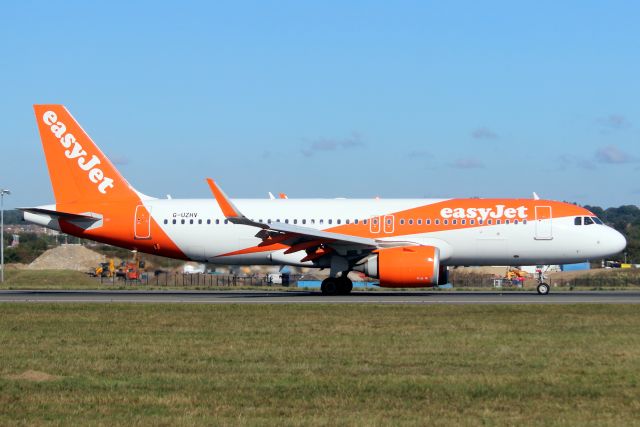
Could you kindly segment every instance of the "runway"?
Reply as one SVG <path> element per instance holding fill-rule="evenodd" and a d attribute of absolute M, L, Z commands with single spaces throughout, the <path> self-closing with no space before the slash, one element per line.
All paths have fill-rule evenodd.
<path fill-rule="evenodd" d="M 137 291 L 66 290 L 62 291 L 35 290 L 1 290 L 0 295 L 0 303 L 187 303 L 210 304 L 386 304 L 563 304 L 591 303 L 596 304 L 640 304 L 640 292 L 617 291 L 553 292 L 543 297 L 533 292 L 364 292 L 355 292 L 346 296 L 323 296 L 319 292 L 301 291 Z"/>

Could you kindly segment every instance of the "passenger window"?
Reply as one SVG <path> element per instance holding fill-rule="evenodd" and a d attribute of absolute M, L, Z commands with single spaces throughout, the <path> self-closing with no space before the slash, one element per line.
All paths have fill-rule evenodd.
<path fill-rule="evenodd" d="M 268 224 L 271 224 L 272 220 L 270 219 L 267 220 Z"/>
<path fill-rule="evenodd" d="M 462 225 L 465 225 L 466 224 L 466 220 L 464 219 L 462 219 L 461 222 Z"/>
<path fill-rule="evenodd" d="M 323 224 L 324 223 L 323 219 L 320 219 L 319 222 L 319 224 Z"/>
<path fill-rule="evenodd" d="M 228 220 L 226 218 L 224 221 L 224 224 L 228 224 Z"/>
<path fill-rule="evenodd" d="M 574 221 L 574 225 L 580 226 L 581 224 L 582 226 L 582 217 L 575 217 Z"/>
<path fill-rule="evenodd" d="M 413 219 L 409 219 L 408 222 L 409 225 L 413 225 Z"/>
<path fill-rule="evenodd" d="M 505 219 L 505 224 L 508 225 L 510 224 L 510 220 L 508 218 L 506 221 Z"/>
<path fill-rule="evenodd" d="M 490 219 L 486 222 L 490 225 L 493 223 L 492 220 L 493 219 Z"/>
<path fill-rule="evenodd" d="M 404 225 L 405 224 L 405 220 L 403 219 L 400 220 L 400 225 Z"/>
<path fill-rule="evenodd" d="M 516 225 L 520 222 L 517 220 L 518 219 L 514 220 L 514 224 Z"/>
<path fill-rule="evenodd" d="M 359 222 L 358 218 L 357 220 L 356 218 L 354 221 L 354 224 L 358 224 Z"/>
<path fill-rule="evenodd" d="M 435 225 L 439 225 L 440 223 L 440 221 L 441 220 L 437 219 L 434 221 Z"/>
<path fill-rule="evenodd" d="M 418 225 L 422 225 L 422 219 L 418 219 L 417 222 Z"/>
<path fill-rule="evenodd" d="M 497 219 L 496 222 L 497 225 L 501 224 L 501 220 L 499 219 Z"/>
<path fill-rule="evenodd" d="M 337 219 L 337 224 L 341 224 L 341 220 L 339 219 Z"/>
<path fill-rule="evenodd" d="M 194 220 L 192 218 L 190 221 L 190 224 L 194 224 Z"/>
<path fill-rule="evenodd" d="M 172 221 L 172 225 L 173 223 L 174 225 L 177 223 L 176 219 L 173 219 Z"/>
<path fill-rule="evenodd" d="M 470 219 L 470 225 L 474 225 L 475 224 L 475 220 L 474 219 Z"/>
<path fill-rule="evenodd" d="M 302 224 L 306 224 L 306 219 L 302 219 Z"/>
<path fill-rule="evenodd" d="M 349 224 L 350 222 L 349 218 L 348 220 L 347 218 L 345 221 L 346 224 Z"/>
<path fill-rule="evenodd" d="M 285 219 L 285 223 L 288 224 L 289 222 L 289 220 L 287 219 Z"/>
<path fill-rule="evenodd" d="M 453 225 L 456 225 L 457 224 L 457 220 L 455 219 L 453 219 L 452 222 Z"/>
<path fill-rule="evenodd" d="M 430 219 L 426 219 L 426 225 L 430 225 L 431 224 L 431 220 Z"/>
<path fill-rule="evenodd" d="M 297 219 L 294 219 L 293 222 L 295 224 L 297 224 Z"/>
<path fill-rule="evenodd" d="M 522 222 L 523 225 L 526 225 L 527 224 L 527 220 L 525 218 Z"/>
<path fill-rule="evenodd" d="M 584 217 L 584 225 L 590 225 L 594 224 L 593 220 L 589 217 Z"/>
<path fill-rule="evenodd" d="M 185 220 L 183 218 L 181 221 L 181 224 L 185 224 Z"/>
<path fill-rule="evenodd" d="M 311 224 L 315 224 L 315 219 L 312 219 L 310 220 Z"/>
<path fill-rule="evenodd" d="M 218 219 L 215 220 L 216 225 L 219 225 L 220 224 L 220 220 Z"/>
<path fill-rule="evenodd" d="M 368 222 L 368 220 L 366 219 L 365 220 L 364 218 L 363 223 L 365 226 Z"/>
<path fill-rule="evenodd" d="M 202 224 L 202 219 L 199 219 L 198 222 L 198 224 Z"/>
<path fill-rule="evenodd" d="M 166 218 L 164 221 L 164 224 L 168 224 L 168 220 Z"/>
<path fill-rule="evenodd" d="M 207 219 L 207 224 L 210 225 L 211 223 L 211 219 Z"/>

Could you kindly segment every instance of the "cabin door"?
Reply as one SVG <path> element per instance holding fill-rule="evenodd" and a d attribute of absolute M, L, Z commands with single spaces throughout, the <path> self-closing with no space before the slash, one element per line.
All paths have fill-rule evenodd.
<path fill-rule="evenodd" d="M 150 213 L 145 206 L 139 204 L 136 208 L 134 222 L 134 239 L 151 239 L 151 233 L 150 229 L 151 225 L 151 217 Z"/>
<path fill-rule="evenodd" d="M 549 240 L 553 238 L 552 233 L 552 208 L 549 206 L 536 206 L 535 209 L 536 220 L 535 221 L 535 240 Z"/>

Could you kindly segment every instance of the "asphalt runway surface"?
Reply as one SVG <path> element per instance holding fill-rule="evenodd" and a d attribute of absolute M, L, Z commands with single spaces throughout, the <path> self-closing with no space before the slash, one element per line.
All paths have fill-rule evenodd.
<path fill-rule="evenodd" d="M 163 291 L 129 291 L 71 290 L 60 291 L 42 290 L 1 290 L 0 295 L 0 303 L 18 302 L 41 303 L 190 303 L 213 304 L 344 304 L 356 303 L 379 304 L 562 304 L 593 303 L 640 304 L 640 292 L 617 291 L 553 292 L 543 297 L 534 292 L 389 292 L 382 291 L 370 292 L 355 292 L 346 296 L 324 296 L 318 291 Z"/>

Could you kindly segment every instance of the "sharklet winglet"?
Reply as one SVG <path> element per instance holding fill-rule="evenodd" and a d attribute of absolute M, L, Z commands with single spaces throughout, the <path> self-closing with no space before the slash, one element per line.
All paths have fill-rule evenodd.
<path fill-rule="evenodd" d="M 244 216 L 228 197 L 216 183 L 213 179 L 207 178 L 206 180 L 224 216 L 231 222 L 235 224 L 242 224 L 262 228 L 268 228 L 267 224 L 262 224 L 251 220 Z"/>

